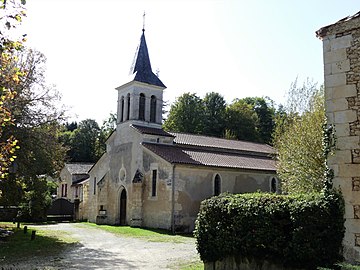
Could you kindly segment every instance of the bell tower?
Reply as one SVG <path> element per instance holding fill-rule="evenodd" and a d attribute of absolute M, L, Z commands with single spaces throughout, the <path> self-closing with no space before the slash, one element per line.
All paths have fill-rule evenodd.
<path fill-rule="evenodd" d="M 117 121 L 117 125 L 121 125 L 125 123 L 130 124 L 144 125 L 157 128 L 161 128 L 162 122 L 163 91 L 166 87 L 158 77 L 154 74 L 152 70 L 147 46 L 145 36 L 145 30 L 143 27 L 139 45 L 137 48 L 133 64 L 131 68 L 130 75 L 131 77 L 129 82 L 116 88 L 118 92 Z"/>

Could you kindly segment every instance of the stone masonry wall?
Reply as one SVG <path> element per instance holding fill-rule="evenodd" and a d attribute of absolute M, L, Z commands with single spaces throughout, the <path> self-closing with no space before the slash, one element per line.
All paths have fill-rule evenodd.
<path fill-rule="evenodd" d="M 354 18 L 347 21 L 340 21 L 333 25 L 319 29 L 318 34 L 323 40 L 324 67 L 325 85 L 326 113 L 330 124 L 334 124 L 335 128 L 336 144 L 335 154 L 328 159 L 328 164 L 334 171 L 334 188 L 341 188 L 345 201 L 345 224 L 346 230 L 343 242 L 344 248 L 344 256 L 346 260 L 360 262 L 360 124 L 359 120 L 360 114 L 360 29 L 360 18 Z"/>

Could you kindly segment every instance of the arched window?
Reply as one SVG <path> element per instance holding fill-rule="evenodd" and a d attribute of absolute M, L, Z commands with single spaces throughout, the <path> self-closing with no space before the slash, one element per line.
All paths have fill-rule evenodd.
<path fill-rule="evenodd" d="M 144 122 L 145 118 L 145 96 L 142 92 L 140 95 L 139 102 L 139 120 L 143 120 Z"/>
<path fill-rule="evenodd" d="M 122 95 L 121 100 L 121 111 L 120 122 L 123 122 L 124 120 L 124 98 Z"/>
<path fill-rule="evenodd" d="M 270 192 L 275 193 L 278 191 L 278 183 L 276 178 L 274 177 L 272 177 L 270 181 L 271 181 L 270 184 Z"/>
<path fill-rule="evenodd" d="M 217 196 L 221 193 L 221 179 L 219 175 L 217 173 L 214 180 L 214 195 Z"/>
<path fill-rule="evenodd" d="M 129 120 L 130 118 L 130 94 L 128 94 L 127 97 L 127 115 L 126 120 Z"/>
<path fill-rule="evenodd" d="M 152 95 L 151 97 L 150 118 L 150 122 L 156 122 L 156 96 Z"/>

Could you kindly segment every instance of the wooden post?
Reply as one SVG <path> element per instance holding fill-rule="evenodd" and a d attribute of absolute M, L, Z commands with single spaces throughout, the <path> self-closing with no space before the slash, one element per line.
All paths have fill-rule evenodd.
<path fill-rule="evenodd" d="M 24 234 L 27 234 L 27 226 L 24 226 Z"/>
<path fill-rule="evenodd" d="M 20 222 L 18 220 L 17 225 L 18 230 L 20 227 Z"/>
<path fill-rule="evenodd" d="M 34 240 L 35 238 L 36 232 L 37 231 L 33 230 L 31 236 L 31 240 Z"/>

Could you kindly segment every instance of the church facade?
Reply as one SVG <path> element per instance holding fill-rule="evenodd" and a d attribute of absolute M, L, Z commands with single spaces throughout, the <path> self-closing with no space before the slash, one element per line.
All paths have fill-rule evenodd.
<path fill-rule="evenodd" d="M 88 221 L 100 224 L 114 224 L 166 229 L 174 231 L 189 232 L 193 230 L 196 217 L 202 200 L 223 192 L 240 193 L 259 191 L 278 192 L 278 182 L 276 174 L 275 162 L 271 157 L 276 153 L 270 145 L 248 142 L 223 139 L 190 134 L 166 132 L 162 128 L 163 91 L 166 87 L 160 79 L 152 72 L 149 56 L 143 29 L 132 72 L 132 77 L 129 82 L 117 88 L 118 93 L 117 112 L 117 130 L 107 139 L 107 151 L 89 171 L 88 212 Z"/>

